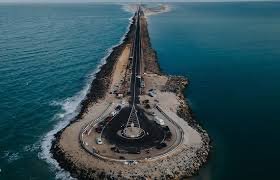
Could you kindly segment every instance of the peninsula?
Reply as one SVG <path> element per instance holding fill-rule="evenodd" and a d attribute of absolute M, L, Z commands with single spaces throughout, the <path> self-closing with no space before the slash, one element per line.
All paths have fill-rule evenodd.
<path fill-rule="evenodd" d="M 174 179 L 185 178 L 195 175 L 201 166 L 206 162 L 210 148 L 210 140 L 208 135 L 193 118 L 189 105 L 186 102 L 182 91 L 188 86 L 188 80 L 183 77 L 165 75 L 160 70 L 156 52 L 152 49 L 147 26 L 146 12 L 150 13 L 154 10 L 139 6 L 134 15 L 128 31 L 123 41 L 119 46 L 115 47 L 96 76 L 86 97 L 82 102 L 80 112 L 74 120 L 56 135 L 51 148 L 51 152 L 61 167 L 70 172 L 73 177 L 80 179 Z"/>

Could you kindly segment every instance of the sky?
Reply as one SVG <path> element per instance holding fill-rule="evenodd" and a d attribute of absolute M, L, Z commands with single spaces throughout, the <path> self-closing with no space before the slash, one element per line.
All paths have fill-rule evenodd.
<path fill-rule="evenodd" d="M 0 4 L 1 2 L 10 3 L 17 2 L 21 3 L 26 2 L 38 3 L 47 2 L 56 3 L 60 2 L 71 3 L 76 3 L 93 2 L 139 2 L 140 0 L 0 0 Z M 272 1 L 270 0 L 141 0 L 143 2 L 179 2 L 203 2 L 201 1 L 210 2 L 208 1 L 212 2 L 214 1 L 221 2 L 230 1 L 228 2 L 241 1 Z M 280 0 L 275 0 L 278 1 Z"/>

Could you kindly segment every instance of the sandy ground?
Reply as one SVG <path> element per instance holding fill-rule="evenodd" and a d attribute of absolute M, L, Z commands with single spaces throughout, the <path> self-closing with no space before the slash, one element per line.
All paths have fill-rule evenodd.
<path fill-rule="evenodd" d="M 144 9 L 144 12 L 146 17 L 149 16 L 158 14 L 168 12 L 172 9 L 171 8 L 169 5 L 165 4 L 161 4 L 160 8 L 158 9 L 148 8 Z"/>
<path fill-rule="evenodd" d="M 147 92 L 151 89 L 162 90 L 168 79 L 168 77 L 160 75 L 154 74 L 145 74 L 143 77 L 145 82 L 145 86 L 144 91 Z"/>
<path fill-rule="evenodd" d="M 154 160 L 148 160 L 135 165 L 127 165 L 116 162 L 103 161 L 91 155 L 81 148 L 78 139 L 81 128 L 94 119 L 97 119 L 110 104 L 114 98 L 108 94 L 106 98 L 90 107 L 88 113 L 85 114 L 82 119 L 76 122 L 67 128 L 66 128 L 61 137 L 60 142 L 60 146 L 77 166 L 87 168 L 91 168 L 101 172 L 104 171 L 108 172 L 114 176 L 116 176 L 121 173 L 123 177 L 131 179 L 133 176 L 138 175 L 146 177 L 159 177 L 163 174 L 169 174 L 174 176 L 176 171 L 177 176 L 181 175 L 195 163 L 196 151 L 202 145 L 200 134 L 188 125 L 187 122 L 177 116 L 176 113 L 177 109 L 180 104 L 179 99 L 174 93 L 166 92 L 161 92 L 160 89 L 166 82 L 168 78 L 164 76 L 149 74 L 145 77 L 148 77 L 147 84 L 153 88 L 159 88 L 156 97 L 152 97 L 145 95 L 141 96 L 141 100 L 145 99 L 149 99 L 150 102 L 156 102 L 153 100 L 157 99 L 160 103 L 158 104 L 166 113 L 170 117 L 181 127 L 184 132 L 184 139 L 180 146 L 164 157 Z M 113 73 L 120 76 L 123 71 L 121 70 L 124 65 L 123 56 L 128 53 L 124 53 L 120 58 L 117 67 L 121 67 Z M 113 82 L 117 83 L 120 78 L 115 78 Z"/>
<path fill-rule="evenodd" d="M 129 56 L 130 52 L 130 45 L 128 45 L 124 50 L 118 60 L 118 62 L 115 66 L 113 75 L 112 82 L 111 91 L 113 91 L 120 88 L 118 87 L 120 87 L 123 80 L 125 76 L 126 70 L 128 63 Z"/>

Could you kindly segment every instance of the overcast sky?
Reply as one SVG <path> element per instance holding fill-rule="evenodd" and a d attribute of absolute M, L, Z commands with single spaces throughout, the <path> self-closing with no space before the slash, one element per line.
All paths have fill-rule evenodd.
<path fill-rule="evenodd" d="M 140 0 L 0 0 L 0 4 L 2 2 L 8 3 L 9 2 L 35 2 L 39 3 L 44 2 L 50 2 L 54 3 L 61 2 L 67 2 L 71 3 L 76 2 L 74 3 L 85 2 L 140 2 Z M 184 2 L 190 2 L 207 1 L 222 1 L 220 2 L 229 1 L 264 1 L 272 1 L 270 0 L 142 0 L 142 2 L 148 1 L 149 2 Z M 276 1 L 280 1 L 280 0 L 274 0 Z"/>

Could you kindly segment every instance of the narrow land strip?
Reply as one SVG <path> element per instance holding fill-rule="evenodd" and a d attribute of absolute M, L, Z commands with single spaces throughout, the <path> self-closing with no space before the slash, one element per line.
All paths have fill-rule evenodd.
<path fill-rule="evenodd" d="M 149 154 L 141 153 L 138 155 L 126 154 L 122 155 L 126 160 L 120 161 L 107 161 L 108 158 L 114 160 L 121 156 L 117 153 L 109 151 L 110 145 L 110 139 L 102 138 L 102 133 L 95 132 L 95 121 L 99 121 L 104 116 L 109 116 L 117 104 L 125 104 L 129 102 L 130 98 L 130 86 L 132 70 L 132 61 L 130 61 L 136 27 L 136 14 L 128 32 L 122 44 L 114 48 L 110 56 L 107 58 L 106 63 L 97 74 L 86 99 L 81 103 L 81 111 L 74 121 L 68 126 L 57 134 L 51 149 L 53 156 L 63 168 L 69 171 L 73 177 L 80 179 L 111 179 L 115 178 L 128 179 L 141 179 L 145 178 L 150 179 L 160 178 L 169 179 L 189 177 L 195 174 L 202 165 L 206 162 L 210 148 L 209 144 L 210 140 L 207 134 L 192 117 L 191 111 L 183 96 L 183 90 L 188 85 L 188 81 L 182 77 L 163 75 L 160 71 L 156 53 L 151 46 L 147 25 L 146 17 L 140 13 L 141 40 L 142 56 L 141 66 L 143 69 L 143 79 L 145 86 L 141 87 L 138 106 L 146 109 L 145 116 L 152 117 L 149 113 L 154 113 L 163 119 L 170 129 L 172 136 L 166 148 L 159 151 L 155 148 L 149 148 Z M 136 157 L 139 159 L 138 163 L 127 164 L 127 159 L 132 159 Z M 104 142 L 102 146 L 96 144 L 95 141 L 100 136 Z M 83 128 L 90 126 L 90 131 Z M 81 135 L 86 138 L 80 140 Z M 88 153 L 92 151 L 93 149 L 95 153 Z M 94 156 L 97 154 L 101 157 Z"/>

